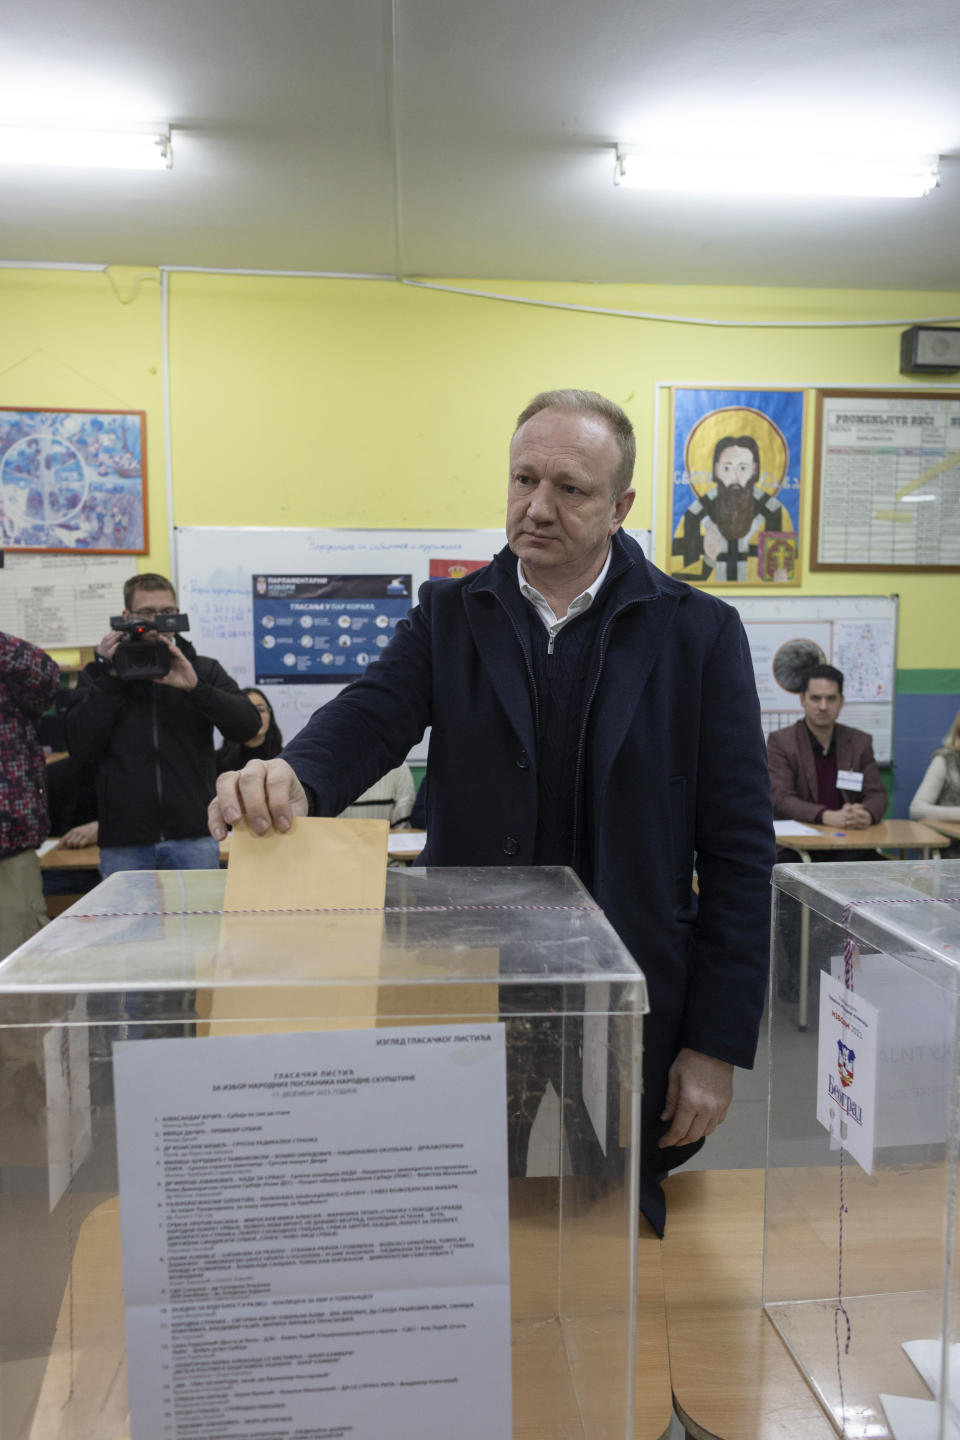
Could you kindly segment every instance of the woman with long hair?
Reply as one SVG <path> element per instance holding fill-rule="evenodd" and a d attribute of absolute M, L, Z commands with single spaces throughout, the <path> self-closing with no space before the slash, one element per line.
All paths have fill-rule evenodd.
<path fill-rule="evenodd" d="M 960 710 L 958 710 L 942 745 L 934 751 L 927 770 L 910 804 L 909 818 L 918 821 L 960 821 Z M 941 854 L 960 857 L 960 845 L 952 845 Z"/>
<path fill-rule="evenodd" d="M 261 716 L 260 730 L 250 739 L 242 742 L 233 741 L 222 744 L 216 753 L 217 773 L 241 768 L 251 759 L 269 760 L 276 757 L 281 751 L 283 744 L 282 736 L 270 704 L 262 692 L 252 687 L 246 687 L 243 692 L 250 700 Z"/>

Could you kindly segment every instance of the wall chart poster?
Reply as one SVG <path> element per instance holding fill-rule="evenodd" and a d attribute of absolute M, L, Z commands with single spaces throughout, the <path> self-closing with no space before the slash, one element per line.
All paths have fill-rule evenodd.
<path fill-rule="evenodd" d="M 828 570 L 960 570 L 960 393 L 849 392 L 824 390 L 817 393 L 817 439 L 813 502 L 813 529 L 816 540 L 810 568 Z"/>
<path fill-rule="evenodd" d="M 318 574 L 256 574 L 253 578 L 253 631 L 255 683 L 342 684 L 359 676 L 389 643 L 397 623 L 412 607 L 412 574 L 358 574 L 338 575 Z"/>
<path fill-rule="evenodd" d="M 671 534 L 670 572 L 691 581 L 721 585 L 768 584 L 773 588 L 801 583 L 800 516 L 804 398 L 803 391 L 736 391 L 675 387 L 672 393 Z"/>
<path fill-rule="evenodd" d="M 145 450 L 145 413 L 141 412 L 1 408 L 0 413 L 0 544 L 4 549 L 140 554 L 147 553 Z"/>

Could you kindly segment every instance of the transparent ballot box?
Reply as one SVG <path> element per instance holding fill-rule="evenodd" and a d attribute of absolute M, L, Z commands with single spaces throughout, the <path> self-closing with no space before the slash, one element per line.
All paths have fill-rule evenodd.
<path fill-rule="evenodd" d="M 506 1417 L 497 1432 L 528 1440 L 627 1440 L 634 1432 L 641 1028 L 648 1001 L 642 973 L 572 871 L 548 869 L 389 869 L 384 910 L 225 911 L 223 871 L 115 873 L 0 964 L 0 1440 L 193 1440 L 387 1434 L 381 1420 L 341 1422 L 333 1396 L 352 1354 L 372 1357 L 354 1392 L 394 1386 L 392 1434 L 419 1435 L 405 1408 L 404 1371 L 385 1381 L 402 1339 L 430 1319 L 438 1377 L 464 1295 L 501 1316 L 503 1372 L 488 1401 Z M 437 1260 L 461 1246 L 481 1277 L 502 1270 L 502 1280 L 456 1291 Z M 309 1424 L 286 1419 L 293 1373 L 314 1393 Z M 476 1039 L 496 1062 L 474 1094 L 465 1046 Z M 266 1403 L 263 1376 L 281 1351 L 286 1367 Z M 354 1094 L 360 1119 L 345 1141 L 343 1099 Z M 477 1360 L 496 1373 L 488 1331 L 479 1330 Z M 449 1434 L 481 1433 L 473 1405 Z M 353 1261 L 376 1255 L 376 1278 L 365 1286 Z M 356 1070 L 353 1045 L 391 1073 Z M 267 1341 L 275 1347 L 250 1370 L 243 1357 Z M 392 1282 L 405 1304 L 382 1304 Z M 420 1085 L 412 1109 L 404 1082 Z M 471 1188 L 491 1184 L 482 1205 Z"/>
<path fill-rule="evenodd" d="M 770 1014 L 770 1085 L 763 1275 L 764 1308 L 840 1436 L 935 1440 L 960 1436 L 960 1315 L 956 1244 L 960 1071 L 957 1048 L 957 999 L 960 970 L 960 860 L 779 865 L 773 872 L 773 961 Z M 809 1025 L 801 1026 L 801 991 L 808 1001 Z"/>

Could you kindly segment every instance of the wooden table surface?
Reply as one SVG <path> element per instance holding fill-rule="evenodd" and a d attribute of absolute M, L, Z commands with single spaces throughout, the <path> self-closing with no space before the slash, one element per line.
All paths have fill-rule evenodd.
<path fill-rule="evenodd" d="M 922 823 L 948 837 L 952 842 L 960 841 L 960 821 L 950 821 L 928 818 Z"/>
<path fill-rule="evenodd" d="M 556 1319 L 557 1269 L 556 1182 L 524 1180 L 511 1182 L 511 1279 L 513 1326 L 514 1440 L 582 1440 L 585 1435 L 621 1440 L 623 1433 L 622 1347 L 627 1335 L 620 1316 L 606 1314 L 603 1249 L 612 1241 L 622 1269 L 622 1207 L 618 1197 L 583 1206 L 571 1219 L 578 1236 L 568 1247 L 573 1271 L 564 1284 L 575 1293 L 581 1314 L 560 1322 Z M 88 1440 L 93 1435 L 125 1440 L 130 1436 L 119 1234 L 119 1202 L 115 1196 L 98 1205 L 81 1224 L 47 1366 L 21 1361 L 1 1366 L 0 1383 L 11 1400 L 27 1386 L 38 1399 L 21 1398 L 34 1415 L 22 1433 L 26 1440 Z M 641 1220 L 638 1253 L 638 1316 L 634 1440 L 666 1440 L 673 1424 L 660 1245 L 656 1234 Z M 575 1391 L 570 1358 L 575 1358 L 581 1375 Z"/>
<path fill-rule="evenodd" d="M 99 846 L 93 845 L 87 847 L 68 849 L 59 847 L 48 851 L 40 860 L 41 870 L 59 870 L 95 869 L 99 867 L 100 855 Z M 412 861 L 419 855 L 426 838 L 426 831 L 397 831 L 388 836 L 388 853 L 393 857 L 400 857 Z M 229 859 L 229 837 L 220 846 L 221 865 Z M 420 842 L 419 850 L 412 850 L 407 847 L 418 838 Z"/>
<path fill-rule="evenodd" d="M 764 1172 L 758 1169 L 677 1173 L 666 1179 L 667 1219 L 662 1258 L 672 1385 L 676 1410 L 689 1435 L 701 1440 L 836 1440 L 835 1432 L 761 1307 Z"/>
<path fill-rule="evenodd" d="M 851 1326 L 849 1353 L 837 1356 L 835 1326 L 840 1247 L 839 1217 L 840 1173 L 838 1165 L 785 1167 L 769 1174 L 766 1293 L 793 1348 L 817 1381 L 836 1416 L 846 1413 L 849 1435 L 891 1440 L 881 1396 L 886 1393 L 930 1402 L 931 1395 L 902 1348 L 903 1342 L 940 1334 L 946 1264 L 943 1229 L 949 1190 L 947 1167 L 933 1163 L 888 1167 L 868 1175 L 851 1161 L 844 1172 L 843 1295 Z M 677 1412 L 694 1440 L 829 1440 L 837 1434 L 774 1325 L 762 1309 L 764 1172 L 757 1169 L 677 1173 L 666 1180 L 667 1226 L 662 1255 L 672 1382 Z"/>
<path fill-rule="evenodd" d="M 100 857 L 99 846 L 93 845 L 79 848 L 55 848 L 48 851 L 40 858 L 40 870 L 57 870 L 96 869 L 99 865 Z"/>
<path fill-rule="evenodd" d="M 815 834 L 777 837 L 777 844 L 800 852 L 811 851 L 882 848 L 887 849 L 939 849 L 950 843 L 928 824 L 906 820 L 887 820 L 866 828 L 857 830 L 826 826 L 811 826 Z"/>

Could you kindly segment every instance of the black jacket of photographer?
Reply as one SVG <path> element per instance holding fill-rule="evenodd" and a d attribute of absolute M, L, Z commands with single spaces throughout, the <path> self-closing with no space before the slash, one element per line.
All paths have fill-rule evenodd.
<path fill-rule="evenodd" d="M 123 680 L 109 673 L 111 667 L 100 661 L 89 664 L 80 675 L 76 696 L 64 719 L 68 752 L 95 765 L 100 846 L 140 845 L 207 834 L 206 810 L 217 784 L 213 732 L 215 725 L 228 741 L 250 739 L 260 726 L 258 711 L 216 660 L 198 655 L 181 634 L 176 643 L 193 666 L 199 683 L 190 692 L 145 679 Z"/>

